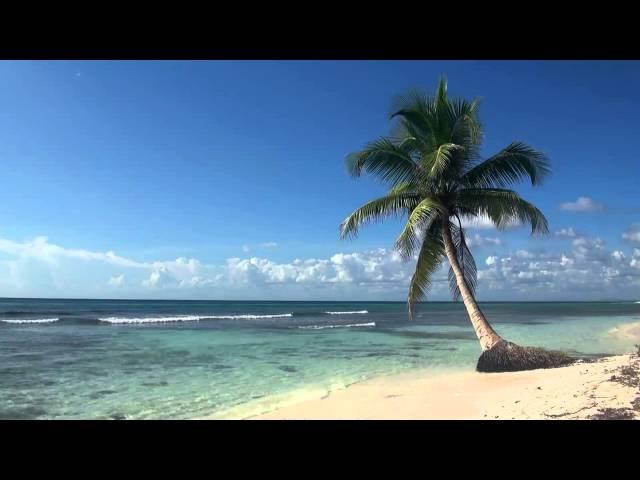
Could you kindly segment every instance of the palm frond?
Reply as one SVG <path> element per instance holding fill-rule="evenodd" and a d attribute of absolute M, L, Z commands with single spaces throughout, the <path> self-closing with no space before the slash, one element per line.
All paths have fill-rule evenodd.
<path fill-rule="evenodd" d="M 466 284 L 474 297 L 477 283 L 477 267 L 473 256 L 467 245 L 463 229 L 451 223 L 450 226 L 457 259 L 461 269 Z M 454 301 L 460 301 L 461 295 L 457 279 L 452 268 L 450 266 L 448 275 L 451 293 Z"/>
<path fill-rule="evenodd" d="M 342 239 L 350 237 L 355 238 L 358 233 L 359 227 L 369 223 L 382 221 L 386 218 L 393 217 L 399 217 L 413 210 L 420 201 L 418 195 L 410 193 L 392 193 L 367 203 L 350 214 L 340 225 L 340 236 Z"/>
<path fill-rule="evenodd" d="M 403 182 L 395 185 L 389 190 L 388 194 L 414 193 L 417 193 L 417 187 L 414 183 L 410 182 Z"/>
<path fill-rule="evenodd" d="M 444 210 L 442 204 L 435 199 L 429 198 L 425 198 L 415 207 L 409 216 L 405 225 L 395 243 L 395 247 L 403 259 L 409 259 L 419 247 L 422 239 L 421 233 L 428 230 L 432 222 L 440 217 Z"/>
<path fill-rule="evenodd" d="M 440 177 L 451 168 L 454 159 L 454 155 L 458 152 L 463 151 L 465 147 L 451 143 L 447 143 L 439 146 L 435 152 L 427 157 L 427 165 L 425 165 L 429 176 L 435 179 Z"/>
<path fill-rule="evenodd" d="M 472 188 L 488 188 L 505 187 L 518 182 L 528 177 L 533 185 L 540 185 L 544 179 L 550 172 L 549 162 L 544 154 L 520 142 L 514 142 L 493 156 L 469 170 L 461 179 L 462 184 Z"/>
<path fill-rule="evenodd" d="M 413 315 L 413 305 L 425 298 L 432 284 L 432 276 L 438 269 L 442 263 L 444 256 L 444 246 L 441 233 L 441 224 L 437 222 L 432 224 L 431 228 L 425 232 L 424 240 L 421 247 L 416 264 L 415 271 L 410 281 L 408 297 L 408 308 L 409 318 L 412 319 Z"/>
<path fill-rule="evenodd" d="M 543 213 L 536 207 L 522 198 L 515 191 L 503 189 L 485 189 L 464 189 L 459 192 L 456 202 L 458 208 L 466 212 L 465 216 L 473 215 L 478 216 L 486 216 L 495 224 L 498 229 L 504 229 L 516 222 L 531 225 L 531 234 L 548 234 L 548 223 Z"/>
<path fill-rule="evenodd" d="M 407 148 L 403 148 L 395 144 L 390 139 L 382 138 L 368 144 L 363 150 L 348 155 L 346 159 L 346 166 L 349 173 L 354 177 L 358 177 L 365 171 L 385 182 L 395 184 L 407 181 L 414 177 L 416 173 L 417 166 L 411 157 Z"/>

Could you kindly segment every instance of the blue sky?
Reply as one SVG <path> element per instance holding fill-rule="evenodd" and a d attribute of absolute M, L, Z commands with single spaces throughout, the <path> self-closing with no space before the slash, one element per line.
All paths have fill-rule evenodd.
<path fill-rule="evenodd" d="M 484 154 L 488 155 L 517 139 L 544 151 L 552 159 L 553 175 L 540 190 L 524 186 L 517 190 L 543 210 L 555 235 L 532 240 L 522 228 L 503 232 L 478 228 L 469 232 L 481 274 L 480 299 L 640 298 L 640 202 L 638 198 L 638 161 L 635 141 L 640 125 L 640 62 L 388 62 L 152 61 L 24 62 L 0 61 L 0 160 L 3 167 L 0 194 L 0 296 L 143 298 L 404 299 L 411 265 L 397 261 L 390 249 L 399 230 L 398 221 L 366 228 L 355 242 L 338 240 L 338 224 L 354 208 L 385 191 L 383 186 L 369 179 L 352 180 L 345 172 L 344 156 L 389 131 L 388 111 L 391 99 L 412 86 L 432 91 L 440 74 L 448 75 L 450 95 L 482 98 L 481 118 L 485 127 Z M 431 299 L 448 299 L 445 282 L 436 282 Z"/>

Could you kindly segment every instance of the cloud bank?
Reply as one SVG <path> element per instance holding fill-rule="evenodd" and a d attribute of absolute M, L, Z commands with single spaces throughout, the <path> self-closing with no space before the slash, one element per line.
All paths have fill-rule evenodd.
<path fill-rule="evenodd" d="M 392 249 L 382 248 L 351 252 L 340 252 L 324 258 L 298 258 L 283 263 L 261 256 L 232 257 L 218 264 L 206 264 L 195 258 L 178 257 L 174 260 L 142 262 L 119 255 L 112 251 L 103 252 L 64 247 L 51 242 L 44 236 L 21 242 L 0 238 L 0 296 L 44 296 L 114 298 L 178 298 L 339 299 L 404 300 L 416 260 L 405 262 Z M 555 236 L 563 241 L 559 252 L 545 249 L 510 249 L 500 238 L 469 234 L 468 239 L 479 269 L 479 299 L 586 299 L 631 297 L 640 296 L 640 227 L 633 225 L 621 237 L 632 245 L 627 250 L 609 249 L 603 240 L 581 235 L 571 228 L 558 230 Z M 434 277 L 431 299 L 449 300 L 446 264 Z"/>

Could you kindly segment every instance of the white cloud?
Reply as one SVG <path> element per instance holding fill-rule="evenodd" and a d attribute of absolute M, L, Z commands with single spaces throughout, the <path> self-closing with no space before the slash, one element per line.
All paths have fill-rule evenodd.
<path fill-rule="evenodd" d="M 568 227 L 570 228 L 564 228 L 557 231 L 555 233 L 556 236 L 562 238 L 574 238 L 580 235 L 575 231 L 573 227 Z"/>
<path fill-rule="evenodd" d="M 125 276 L 126 275 L 122 274 L 121 275 L 112 277 L 109 279 L 108 284 L 110 286 L 119 287 L 123 286 L 125 280 Z"/>
<path fill-rule="evenodd" d="M 409 280 L 411 273 L 411 263 L 402 261 L 400 257 L 396 252 L 386 249 L 376 249 L 368 251 L 353 253 L 338 253 L 327 259 L 311 259 L 303 260 L 297 259 L 290 263 L 277 263 L 264 258 L 253 257 L 248 259 L 234 258 L 228 259 L 225 266 L 224 278 L 234 284 L 300 284 L 304 283 L 317 284 L 351 283 L 362 284 L 383 282 L 404 282 Z"/>
<path fill-rule="evenodd" d="M 62 258 L 70 258 L 88 261 L 101 261 L 122 267 L 141 268 L 147 268 L 148 264 L 141 263 L 118 256 L 113 251 L 103 252 L 96 252 L 80 249 L 68 249 L 48 242 L 47 236 L 37 236 L 35 239 L 21 243 L 3 239 L 0 239 L 0 252 L 19 257 L 30 257 L 39 259 L 53 264 Z"/>
<path fill-rule="evenodd" d="M 483 230 L 496 229 L 496 226 L 488 216 L 463 216 L 461 219 L 462 227 L 470 229 L 478 229 Z M 516 228 L 522 226 L 522 223 L 516 220 L 507 223 L 507 225 L 503 228 L 507 229 L 511 229 Z"/>
<path fill-rule="evenodd" d="M 625 233 L 622 234 L 622 239 L 629 243 L 636 244 L 640 244 L 640 224 L 632 224 Z"/>
<path fill-rule="evenodd" d="M 587 197 L 580 197 L 574 202 L 565 202 L 560 205 L 560 208 L 563 210 L 573 212 L 595 212 L 604 210 L 604 205 L 600 203 L 594 202 L 591 198 Z"/>
<path fill-rule="evenodd" d="M 50 243 L 45 236 L 23 242 L 0 239 L 0 296 L 107 296 L 113 287 L 123 287 L 118 292 L 135 297 L 178 298 L 271 298 L 291 299 L 336 298 L 406 299 L 406 291 L 416 260 L 404 262 L 394 250 L 381 248 L 356 252 L 341 252 L 321 258 L 311 258 L 280 262 L 257 256 L 246 258 L 230 258 L 216 265 L 204 264 L 195 258 L 179 257 L 174 260 L 142 262 L 119 256 L 114 253 L 68 248 Z M 538 249 L 534 250 L 519 249 L 508 255 L 492 254 L 479 263 L 479 298 L 509 299 L 518 298 L 561 299 L 573 295 L 586 299 L 605 296 L 636 296 L 640 289 L 640 247 L 628 252 L 608 249 L 601 239 L 581 236 L 572 239 L 570 251 L 553 253 Z M 448 299 L 447 262 L 436 274 L 430 299 Z M 496 239 L 478 236 L 483 245 L 497 245 Z"/>
<path fill-rule="evenodd" d="M 574 264 L 574 260 L 562 254 L 561 256 L 560 265 L 563 267 L 568 267 L 573 265 Z"/>
<path fill-rule="evenodd" d="M 611 255 L 615 260 L 620 261 L 624 261 L 625 257 L 624 253 L 621 251 L 617 250 L 613 252 L 612 253 Z"/>
<path fill-rule="evenodd" d="M 483 237 L 476 233 L 475 236 L 471 238 L 467 239 L 467 244 L 470 248 L 474 247 L 495 246 L 501 246 L 502 242 L 500 238 L 494 237 Z"/>
<path fill-rule="evenodd" d="M 253 245 L 248 245 L 246 244 L 242 246 L 242 248 L 243 252 L 247 253 L 254 249 L 275 248 L 279 245 L 275 242 L 270 242 L 272 241 L 268 242 L 265 242 Z"/>
<path fill-rule="evenodd" d="M 480 288 L 490 291 L 494 291 L 496 296 L 519 293 L 525 298 L 533 297 L 546 299 L 565 298 L 599 299 L 605 297 L 636 296 L 640 286 L 640 249 L 634 249 L 633 257 L 629 260 L 622 250 L 607 251 L 604 242 L 598 238 L 579 237 L 572 241 L 573 250 L 569 253 L 535 252 L 520 250 L 514 255 L 506 257 L 493 256 L 486 259 L 485 263 L 487 268 L 479 270 Z"/>

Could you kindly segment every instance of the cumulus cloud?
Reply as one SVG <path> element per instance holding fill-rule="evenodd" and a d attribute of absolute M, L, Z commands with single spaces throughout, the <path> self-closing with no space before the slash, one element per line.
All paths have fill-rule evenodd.
<path fill-rule="evenodd" d="M 555 232 L 555 236 L 557 237 L 564 238 L 574 238 L 579 236 L 579 235 L 572 226 L 568 228 L 564 228 L 559 230 Z"/>
<path fill-rule="evenodd" d="M 112 277 L 109 279 L 108 284 L 109 286 L 120 287 L 124 285 L 125 280 L 125 276 L 126 275 L 122 274 L 121 275 Z"/>
<path fill-rule="evenodd" d="M 467 245 L 471 248 L 475 247 L 496 246 L 502 246 L 502 239 L 495 237 L 483 237 L 476 233 L 472 238 L 467 238 Z"/>
<path fill-rule="evenodd" d="M 579 197 L 576 201 L 572 202 L 565 202 L 560 205 L 560 209 L 567 211 L 574 212 L 583 212 L 587 213 L 596 212 L 604 210 L 604 205 L 600 203 L 594 202 L 591 198 L 587 197 Z"/>
<path fill-rule="evenodd" d="M 463 228 L 485 230 L 496 229 L 495 225 L 488 216 L 463 216 L 461 221 Z M 511 229 L 516 228 L 522 226 L 522 223 L 516 220 L 514 220 L 506 224 L 505 229 Z"/>
<path fill-rule="evenodd" d="M 18 276 L 15 272 L 19 271 L 19 265 L 25 265 L 36 262 L 49 266 L 51 272 L 55 272 L 57 268 L 61 268 L 61 262 L 68 261 L 97 262 L 102 264 L 141 271 L 151 271 L 149 278 L 142 284 L 153 287 L 168 283 L 174 283 L 178 284 L 189 282 L 198 275 L 202 267 L 198 260 L 182 257 L 168 261 L 140 262 L 117 255 L 112 251 L 103 252 L 63 247 L 49 242 L 46 236 L 38 236 L 33 239 L 22 242 L 0 239 L 0 252 L 15 258 L 11 265 L 14 279 Z M 120 281 L 117 275 L 108 281 L 109 286 L 118 286 L 118 282 L 124 282 L 124 275 Z M 174 282 L 167 282 L 167 278 L 172 278 Z"/>
<path fill-rule="evenodd" d="M 632 224 L 627 231 L 622 234 L 622 239 L 627 242 L 632 244 L 636 244 L 640 245 L 640 224 Z"/>
<path fill-rule="evenodd" d="M 512 255 L 487 257 L 485 261 L 486 267 L 478 272 L 481 287 L 495 292 L 513 292 L 545 298 L 574 298 L 578 295 L 591 295 L 585 298 L 599 297 L 607 293 L 611 296 L 627 295 L 632 296 L 640 286 L 640 249 L 635 249 L 630 259 L 620 250 L 608 251 L 603 240 L 581 237 L 572 242 L 572 251 L 563 253 L 519 251 Z"/>
<path fill-rule="evenodd" d="M 180 257 L 174 260 L 141 262 L 112 253 L 68 248 L 50 243 L 45 236 L 23 242 L 0 239 L 0 295 L 44 296 L 57 292 L 61 295 L 108 295 L 109 287 L 127 287 L 119 290 L 122 294 L 145 295 L 167 298 L 168 292 L 175 298 L 226 298 L 226 292 L 238 298 L 342 298 L 399 299 L 406 298 L 406 290 L 415 266 L 415 258 L 405 263 L 394 250 L 382 248 L 361 251 L 341 252 L 321 258 L 302 258 L 281 262 L 258 256 L 230 258 L 215 265 L 205 264 L 194 258 Z M 489 256 L 475 258 L 479 268 L 479 298 L 509 299 L 520 298 L 560 299 L 578 295 L 587 300 L 609 292 L 611 296 L 636 295 L 640 288 L 640 247 L 629 252 L 622 249 L 608 249 L 603 239 L 575 236 L 565 251 L 551 252 L 540 249 L 530 250 L 522 248 L 505 254 L 494 252 Z M 430 299 L 449 299 L 446 261 L 435 275 Z M 477 248 L 501 246 L 499 239 L 476 234 L 468 240 Z M 93 271 L 97 278 L 110 278 L 106 283 L 88 281 Z"/>
<path fill-rule="evenodd" d="M 404 262 L 396 252 L 388 249 L 381 248 L 363 252 L 349 253 L 338 253 L 327 259 L 296 259 L 289 263 L 279 263 L 263 258 L 254 257 L 246 259 L 236 258 L 228 259 L 225 266 L 223 276 L 225 280 L 234 284 L 282 284 L 286 283 L 297 284 L 307 283 L 312 284 L 354 283 L 363 284 L 383 282 L 407 282 L 412 272 L 410 263 Z"/>

